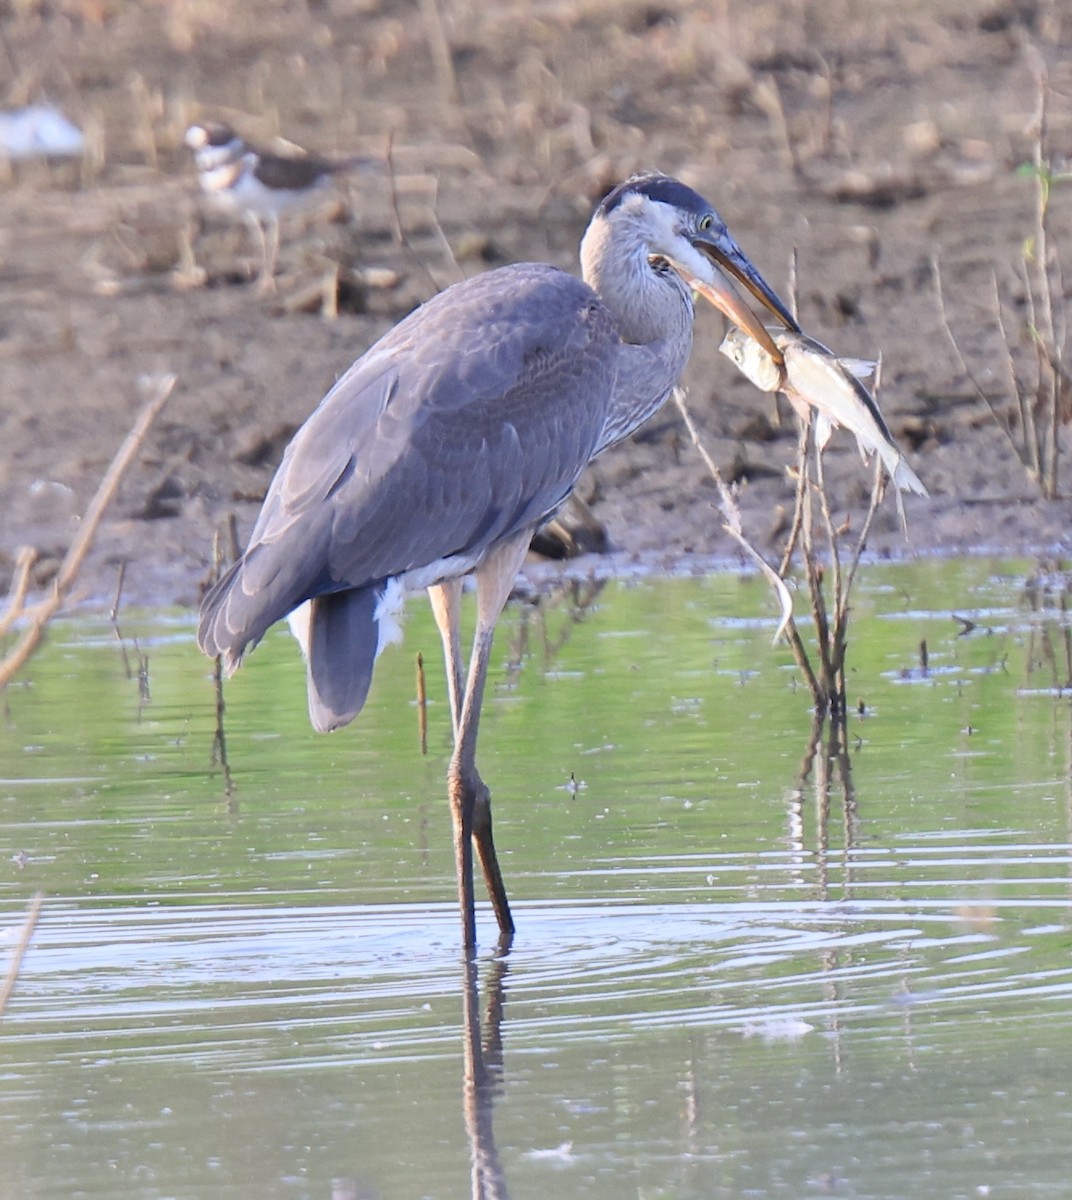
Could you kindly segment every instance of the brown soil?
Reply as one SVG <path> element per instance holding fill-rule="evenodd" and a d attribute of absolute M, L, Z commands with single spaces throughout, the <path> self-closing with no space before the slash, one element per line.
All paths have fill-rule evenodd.
<path fill-rule="evenodd" d="M 870 543 L 878 554 L 949 550 L 1049 551 L 1068 545 L 1067 502 L 1043 502 L 1009 440 L 960 371 L 939 323 L 930 261 L 941 261 L 950 325 L 1000 413 L 1013 403 L 989 296 L 995 271 L 1015 338 L 1026 324 L 1020 255 L 1034 228 L 1032 184 L 1016 171 L 1033 153 L 1039 63 L 1050 70 L 1050 149 L 1067 150 L 1072 122 L 1072 22 L 1061 3 L 1029 0 L 768 0 L 444 0 L 419 6 L 410 0 L 260 0 L 242 4 L 100 0 L 23 0 L 0 4 L 6 108 L 47 96 L 87 130 L 91 147 L 85 163 L 16 165 L 0 190 L 0 586 L 10 575 L 17 546 L 32 542 L 42 554 L 37 580 L 44 581 L 139 406 L 138 376 L 173 371 L 180 383 L 103 527 L 82 581 L 84 595 L 108 597 L 123 559 L 128 599 L 194 602 L 209 564 L 213 531 L 234 511 L 244 537 L 285 441 L 337 375 L 381 333 L 439 286 L 503 260 L 540 259 L 571 268 L 590 207 L 610 184 L 642 165 L 675 173 L 714 199 L 744 249 L 783 293 L 792 250 L 797 249 L 801 324 L 843 354 L 884 359 L 883 410 L 932 497 L 907 503 L 913 543 L 906 546 L 888 500 Z M 245 229 L 202 216 L 182 131 L 193 118 L 226 118 L 255 140 L 284 136 L 321 153 L 383 152 L 391 139 L 395 203 L 388 172 L 351 175 L 333 206 L 285 227 L 278 294 L 264 298 L 251 279 L 256 260 Z M 623 560 L 666 566 L 690 554 L 731 556 L 705 470 L 670 409 L 596 465 L 583 486 Z M 795 429 L 717 353 L 722 318 L 703 310 L 687 380 L 692 410 L 715 460 L 740 481 L 746 529 L 762 547 L 791 495 Z M 837 434 L 826 459 L 838 513 L 862 514 L 869 478 L 848 435 Z M 1053 191 L 1054 244 L 1069 248 L 1069 206 L 1060 185 Z M 339 300 L 337 318 L 322 312 L 321 292 Z"/>

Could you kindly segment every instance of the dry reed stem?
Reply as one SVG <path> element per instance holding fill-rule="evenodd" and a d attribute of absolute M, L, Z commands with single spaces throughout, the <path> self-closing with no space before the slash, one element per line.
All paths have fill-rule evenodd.
<path fill-rule="evenodd" d="M 743 535 L 739 507 L 703 443 L 688 410 L 683 390 L 675 387 L 673 397 L 691 438 L 719 489 L 724 520 L 723 528 L 755 563 L 773 590 L 781 608 L 781 618 L 773 639 L 776 643 L 792 623 L 792 599 L 785 582 Z"/>
<path fill-rule="evenodd" d="M 18 608 L 14 615 L 25 617 L 28 623 L 15 647 L 0 664 L 0 687 L 5 686 L 31 656 L 39 644 L 49 622 L 64 603 L 80 571 L 106 509 L 115 496 L 123 476 L 137 455 L 155 419 L 173 392 L 176 382 L 175 376 L 170 374 L 157 378 L 154 392 L 139 412 L 130 431 L 114 457 L 84 515 L 80 527 L 63 560 L 48 596 L 36 605 Z"/>
<path fill-rule="evenodd" d="M 683 391 L 679 388 L 674 391 L 674 399 L 690 437 L 718 487 L 723 508 L 725 530 L 756 564 L 778 598 L 782 609 L 782 616 L 774 641 L 784 634 L 799 670 L 804 677 L 817 709 L 826 708 L 821 703 L 822 690 L 796 625 L 792 612 L 792 597 L 784 580 L 785 566 L 779 571 L 775 571 L 743 535 L 739 508 L 717 467 L 703 443 L 689 413 Z M 806 494 L 798 489 L 798 511 L 794 518 L 795 537 L 803 527 L 803 520 L 800 516 L 805 506 Z M 806 433 L 810 423 L 803 427 Z M 806 448 L 806 438 L 802 443 Z"/>
<path fill-rule="evenodd" d="M 414 249 L 407 238 L 401 216 L 399 205 L 396 175 L 393 154 L 393 132 L 388 135 L 388 140 L 384 155 L 388 173 L 390 200 L 390 207 L 396 244 L 401 248 L 427 278 L 434 292 L 442 291 L 442 286 L 424 260 Z"/>
<path fill-rule="evenodd" d="M 126 639 L 121 630 L 118 618 L 127 563 L 124 559 L 120 564 L 117 576 L 116 588 L 109 616 L 111 624 L 121 651 L 126 679 L 136 678 L 139 686 L 139 700 L 146 704 L 152 700 L 149 683 L 149 659 L 141 650 L 137 638 L 131 639 L 136 663 L 136 671 L 132 670 L 130 657 L 126 645 Z"/>
<path fill-rule="evenodd" d="M 458 281 L 466 279 L 466 273 L 460 265 L 440 220 L 438 210 L 438 200 L 439 184 L 437 178 L 431 201 L 431 216 L 434 229 L 444 249 Z"/>
<path fill-rule="evenodd" d="M 124 559 L 119 565 L 117 576 L 116 587 L 109 615 L 111 624 L 122 654 L 125 675 L 128 680 L 133 677 L 130 662 L 124 639 L 118 621 L 118 614 L 120 605 L 123 584 L 125 577 L 126 563 Z"/>
<path fill-rule="evenodd" d="M 427 756 L 427 736 L 428 730 L 426 682 L 423 656 L 419 651 L 416 656 L 416 693 L 418 712 L 419 749 L 422 756 Z"/>
<path fill-rule="evenodd" d="M 1025 400 L 1016 382 L 1006 333 L 1001 313 L 1000 300 L 996 275 L 992 274 L 996 320 L 1006 351 L 1007 364 L 1012 377 L 1013 390 L 1020 402 L 1021 425 L 1025 432 L 1025 445 L 1019 444 L 1006 419 L 998 411 L 968 363 L 953 332 L 948 319 L 940 267 L 937 258 L 931 258 L 931 268 L 937 296 L 940 324 L 949 342 L 958 366 L 965 376 L 979 400 L 983 403 L 988 413 L 1003 432 L 1020 461 L 1030 470 L 1030 464 L 1025 460 L 1026 432 L 1029 420 L 1033 421 L 1029 409 L 1025 412 Z"/>
<path fill-rule="evenodd" d="M 29 591 L 30 573 L 37 558 L 37 552 L 33 547 L 25 546 L 20 548 L 17 554 L 14 575 L 9 594 L 7 610 L 0 616 L 0 636 L 4 635 L 24 610 L 25 599 Z"/>
<path fill-rule="evenodd" d="M 1048 214 L 1050 185 L 1048 165 L 1044 157 L 1044 147 L 1047 140 L 1047 98 L 1048 84 L 1046 71 L 1040 60 L 1036 72 L 1037 102 L 1032 143 L 1032 162 L 1036 204 L 1033 261 L 1035 268 L 1035 289 L 1028 288 L 1028 296 L 1037 296 L 1037 303 L 1033 303 L 1032 327 L 1035 332 L 1036 365 L 1039 394 L 1045 392 L 1045 411 L 1048 418 L 1045 459 L 1041 464 L 1041 480 L 1043 493 L 1048 499 L 1056 496 L 1059 443 L 1059 381 L 1051 365 L 1051 352 L 1057 353 L 1056 330 L 1049 262 Z"/>
<path fill-rule="evenodd" d="M 21 933 L 0 989 L 0 1017 L 1 1019 L 14 990 L 21 966 L 36 927 L 43 900 L 43 892 L 39 891 L 34 895 Z"/>
<path fill-rule="evenodd" d="M 1038 59 L 1035 72 L 1037 101 L 1033 124 L 1031 170 L 1035 191 L 1034 229 L 1024 251 L 1019 271 L 1026 310 L 1025 325 L 1034 351 L 1035 371 L 1033 386 L 1021 385 L 1013 360 L 1012 343 L 1005 325 L 996 275 L 992 274 L 993 308 L 1004 351 L 1006 367 L 1020 428 L 1015 432 L 1008 417 L 998 413 L 967 364 L 947 321 L 937 263 L 931 263 L 938 292 L 941 321 L 959 364 L 976 393 L 1011 444 L 1029 478 L 1035 482 L 1046 500 L 1058 497 L 1061 425 L 1069 417 L 1066 400 L 1071 382 L 1062 358 L 1068 327 L 1061 298 L 1064 294 L 1062 273 L 1057 249 L 1050 239 L 1050 195 L 1054 177 L 1044 153 L 1048 137 L 1048 79 L 1044 65 Z"/>
<path fill-rule="evenodd" d="M 438 4 L 436 0 L 419 0 L 419 7 L 424 24 L 426 37 L 438 82 L 445 100 L 454 107 L 459 104 L 459 93 L 450 43 Z"/>
<path fill-rule="evenodd" d="M 887 482 L 879 456 L 875 454 L 873 468 L 874 476 L 869 507 L 854 551 L 844 578 L 843 592 L 846 617 L 848 602 L 855 578 L 874 519 L 885 493 Z"/>

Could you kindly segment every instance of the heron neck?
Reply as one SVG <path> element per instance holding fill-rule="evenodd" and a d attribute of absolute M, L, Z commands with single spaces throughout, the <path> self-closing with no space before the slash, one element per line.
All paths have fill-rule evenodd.
<path fill-rule="evenodd" d="M 650 250 L 639 229 L 626 222 L 619 222 L 612 231 L 609 222 L 597 219 L 589 226 L 581 245 L 582 277 L 600 297 L 614 317 L 619 335 L 624 342 L 635 345 L 675 342 L 685 338 L 684 357 L 690 352 L 693 309 L 691 294 L 679 276 L 671 268 L 656 269 L 649 261 Z"/>
<path fill-rule="evenodd" d="M 691 353 L 694 310 L 690 291 L 673 269 L 652 267 L 648 247 L 637 232 L 618 226 L 610 236 L 606 222 L 592 222 L 581 245 L 582 275 L 610 311 L 623 344 L 619 347 L 615 389 L 598 452 L 629 436 L 660 408 L 680 379 Z"/>

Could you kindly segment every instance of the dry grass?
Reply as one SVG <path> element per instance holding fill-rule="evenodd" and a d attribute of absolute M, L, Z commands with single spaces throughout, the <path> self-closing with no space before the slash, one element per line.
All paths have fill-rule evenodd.
<path fill-rule="evenodd" d="M 156 418 L 172 394 L 176 383 L 175 375 L 167 375 L 146 383 L 151 391 L 103 478 L 81 521 L 78 532 L 65 555 L 48 595 L 36 604 L 27 607 L 29 575 L 37 553 L 31 548 L 24 548 L 19 555 L 17 568 L 6 611 L 0 615 L 0 636 L 5 635 L 18 622 L 23 623 L 22 631 L 14 646 L 0 662 L 0 687 L 5 686 L 26 663 L 40 644 L 49 623 L 62 608 L 69 596 L 92 544 L 101 520 L 115 496 L 124 475 L 137 456 Z"/>
<path fill-rule="evenodd" d="M 1051 207 L 1054 188 L 1070 181 L 1072 175 L 1055 170 L 1049 147 L 1047 112 L 1049 94 L 1045 68 L 1037 67 L 1037 103 L 1032 132 L 1032 159 L 1020 171 L 1032 183 L 1034 194 L 1033 232 L 1024 241 L 1019 282 L 1023 295 L 1023 316 L 1018 314 L 1008 286 L 1002 286 L 995 271 L 991 275 L 991 309 L 1002 352 L 1003 371 L 1013 402 L 1005 408 L 997 405 L 962 349 L 947 314 L 945 292 L 938 260 L 931 262 L 942 323 L 959 365 L 975 393 L 1014 450 L 1025 471 L 1047 501 L 1060 495 L 1060 441 L 1062 428 L 1072 420 L 1072 380 L 1066 362 L 1068 324 L 1065 311 L 1063 274 L 1057 239 L 1053 236 Z"/>

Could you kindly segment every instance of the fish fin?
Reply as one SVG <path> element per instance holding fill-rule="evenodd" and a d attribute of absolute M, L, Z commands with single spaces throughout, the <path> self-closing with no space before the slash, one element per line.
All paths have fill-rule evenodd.
<path fill-rule="evenodd" d="M 878 368 L 878 360 L 872 360 L 848 357 L 838 359 L 839 365 L 860 382 L 865 382 L 873 378 Z"/>

